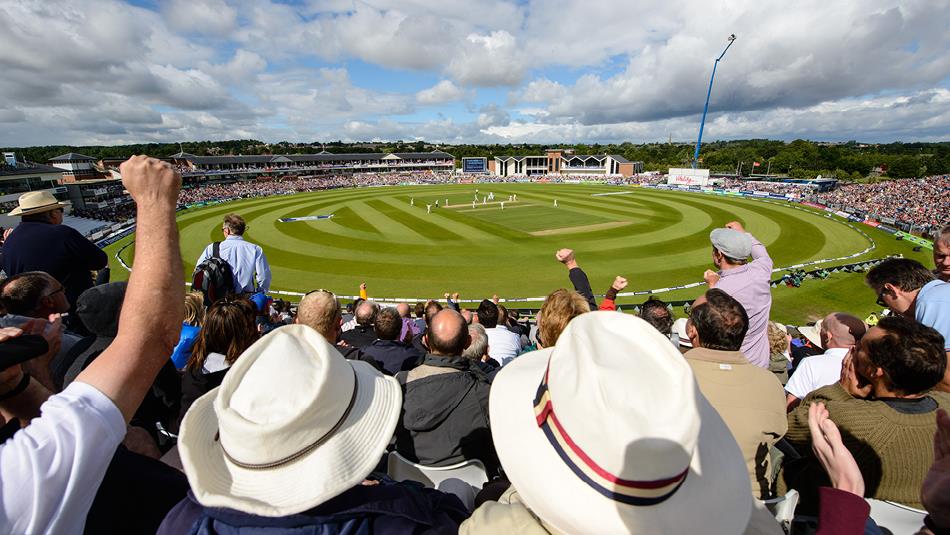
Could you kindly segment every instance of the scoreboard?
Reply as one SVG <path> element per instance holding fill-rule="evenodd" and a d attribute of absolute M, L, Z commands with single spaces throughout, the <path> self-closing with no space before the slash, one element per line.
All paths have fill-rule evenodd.
<path fill-rule="evenodd" d="M 462 158 L 462 166 L 461 168 L 463 173 L 482 174 L 488 173 L 487 158 L 483 157 L 469 157 L 467 158 Z"/>

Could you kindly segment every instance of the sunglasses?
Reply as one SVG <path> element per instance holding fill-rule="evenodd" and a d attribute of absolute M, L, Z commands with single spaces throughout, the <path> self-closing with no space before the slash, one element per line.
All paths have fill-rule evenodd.
<path fill-rule="evenodd" d="M 885 308 L 889 308 L 889 306 L 885 303 L 884 298 L 886 291 L 887 290 L 883 290 L 878 294 L 876 302 L 877 305 Z"/>

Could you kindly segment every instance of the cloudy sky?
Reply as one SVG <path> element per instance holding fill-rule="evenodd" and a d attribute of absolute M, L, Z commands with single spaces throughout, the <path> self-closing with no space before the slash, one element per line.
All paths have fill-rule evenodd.
<path fill-rule="evenodd" d="M 229 0 L 0 0 L 0 146 L 59 144 L 116 144 L 133 142 L 252 138 L 268 141 L 375 140 L 422 140 L 442 142 L 640 142 L 695 139 L 712 65 L 731 32 L 739 37 L 718 68 L 704 138 L 711 139 L 750 138 L 887 141 L 950 140 L 950 0 L 702 0 L 314 0 L 294 2 Z"/>

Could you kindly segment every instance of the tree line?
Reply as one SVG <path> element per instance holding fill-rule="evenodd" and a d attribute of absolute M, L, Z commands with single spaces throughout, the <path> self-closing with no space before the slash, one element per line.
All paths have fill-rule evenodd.
<path fill-rule="evenodd" d="M 918 177 L 950 173 L 950 142 L 869 144 L 852 141 L 844 143 L 826 143 L 798 139 L 790 142 L 763 139 L 706 142 L 701 148 L 700 167 L 707 167 L 714 172 L 735 172 L 740 169 L 743 175 L 767 173 L 796 178 L 809 178 L 817 175 L 832 176 L 845 180 L 861 180 L 882 175 L 895 178 Z M 306 143 L 266 143 L 256 140 L 228 140 L 138 144 L 115 146 L 70 146 L 12 147 L 1 150 L 17 152 L 19 159 L 42 163 L 63 153 L 76 152 L 95 158 L 126 158 L 134 154 L 145 154 L 165 158 L 181 151 L 196 155 L 250 155 L 330 152 L 335 153 L 424 152 L 439 150 L 453 154 L 459 160 L 464 157 L 488 157 L 518 155 L 542 155 L 551 145 L 527 144 L 437 144 L 420 142 L 350 143 L 341 141 Z M 637 144 L 626 142 L 618 144 L 589 144 L 557 145 L 561 148 L 573 149 L 576 154 L 616 154 L 632 161 L 642 161 L 646 170 L 663 171 L 670 167 L 689 166 L 695 145 L 686 143 L 655 143 Z M 753 169 L 753 161 L 761 164 Z"/>

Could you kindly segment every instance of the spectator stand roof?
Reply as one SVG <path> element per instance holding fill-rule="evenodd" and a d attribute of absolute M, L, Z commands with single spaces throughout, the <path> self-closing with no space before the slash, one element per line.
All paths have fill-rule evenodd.
<path fill-rule="evenodd" d="M 79 161 L 96 161 L 96 159 L 88 156 L 77 153 L 70 152 L 50 159 L 49 162 L 56 162 Z"/>

